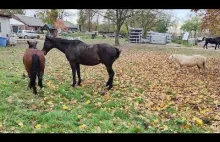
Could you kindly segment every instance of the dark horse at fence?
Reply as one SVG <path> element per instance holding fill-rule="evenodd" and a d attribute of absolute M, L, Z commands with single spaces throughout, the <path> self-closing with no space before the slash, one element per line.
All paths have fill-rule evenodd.
<path fill-rule="evenodd" d="M 107 89 L 111 89 L 113 85 L 113 78 L 115 73 L 114 72 L 112 68 L 112 66 L 114 62 L 119 56 L 121 52 L 119 49 L 108 44 L 99 44 L 89 45 L 79 40 L 70 40 L 52 37 L 46 36 L 44 44 L 42 51 L 43 51 L 45 56 L 52 48 L 56 48 L 65 54 L 68 61 L 69 61 L 72 71 L 73 82 L 72 85 L 74 87 L 76 83 L 76 73 L 77 71 L 78 79 L 78 83 L 76 84 L 80 85 L 81 81 L 80 70 L 80 64 L 84 65 L 91 66 L 97 65 L 101 63 L 104 64 L 107 70 L 109 77 L 107 82 L 106 83 Z"/>
<path fill-rule="evenodd" d="M 219 47 L 220 41 L 220 37 L 212 38 L 207 38 L 203 37 L 202 41 L 206 40 L 205 41 L 205 43 L 203 47 L 204 49 L 206 47 L 207 50 L 209 48 L 207 48 L 208 43 L 213 44 L 215 44 L 215 51 L 218 45 L 218 49 Z"/>
<path fill-rule="evenodd" d="M 27 41 L 28 45 L 29 45 L 29 49 L 27 49 L 23 57 L 23 63 L 30 79 L 29 85 L 28 86 L 30 89 L 33 88 L 33 92 L 36 96 L 37 92 L 36 85 L 36 79 L 38 75 L 38 86 L 42 89 L 43 89 L 43 85 L 42 80 L 44 72 L 45 66 L 45 59 L 44 54 L 41 50 L 37 49 L 36 44 L 37 46 L 37 42 L 33 42 Z"/>

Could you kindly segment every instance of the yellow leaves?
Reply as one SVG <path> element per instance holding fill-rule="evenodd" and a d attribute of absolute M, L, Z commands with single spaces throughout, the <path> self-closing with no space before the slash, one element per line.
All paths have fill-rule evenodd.
<path fill-rule="evenodd" d="M 108 133 L 113 133 L 113 131 L 109 130 Z"/>
<path fill-rule="evenodd" d="M 37 129 L 40 129 L 42 127 L 40 126 L 42 125 L 39 124 L 35 125 L 36 130 Z"/>
<path fill-rule="evenodd" d="M 1 124 L 0 122 L 0 128 L 4 127 L 3 126 L 2 122 Z"/>
<path fill-rule="evenodd" d="M 48 87 L 52 89 L 53 90 L 57 89 L 56 88 L 52 83 L 51 81 L 47 80 L 46 82 Z"/>
<path fill-rule="evenodd" d="M 23 125 L 24 127 L 23 122 L 18 122 L 17 124 L 21 127 L 23 127 Z"/>
<path fill-rule="evenodd" d="M 163 125 L 163 129 L 164 131 L 168 130 L 168 126 L 167 125 Z"/>
<path fill-rule="evenodd" d="M 52 101 L 48 101 L 47 104 L 52 105 L 54 103 Z"/>
<path fill-rule="evenodd" d="M 66 110 L 69 108 L 65 105 L 63 105 L 63 109 Z"/>
<path fill-rule="evenodd" d="M 172 99 L 170 95 L 167 95 L 166 98 L 169 102 L 171 99 Z"/>
<path fill-rule="evenodd" d="M 108 94 L 107 94 L 103 96 L 105 100 L 106 100 L 110 99 L 110 95 Z"/>
<path fill-rule="evenodd" d="M 86 104 L 90 104 L 91 102 L 92 101 L 88 100 L 87 99 Z"/>
<path fill-rule="evenodd" d="M 156 119 L 152 122 L 156 123 L 159 123 L 159 119 Z"/>
<path fill-rule="evenodd" d="M 193 119 L 195 123 L 199 125 L 203 125 L 203 120 L 202 120 L 198 118 L 194 117 Z"/>
<path fill-rule="evenodd" d="M 69 106 L 63 105 L 62 109 L 63 107 L 63 110 L 71 110 L 71 108 L 67 107 Z"/>
<path fill-rule="evenodd" d="M 80 125 L 79 127 L 80 129 L 84 129 L 88 126 L 84 124 L 82 125 Z"/>
<path fill-rule="evenodd" d="M 78 115 L 77 117 L 78 119 L 82 118 L 82 115 Z"/>
<path fill-rule="evenodd" d="M 204 97 L 204 95 L 199 95 L 199 97 L 200 99 Z"/>

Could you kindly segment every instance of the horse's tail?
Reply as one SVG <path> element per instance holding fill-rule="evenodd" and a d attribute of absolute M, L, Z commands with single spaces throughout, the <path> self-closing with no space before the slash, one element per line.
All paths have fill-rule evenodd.
<path fill-rule="evenodd" d="M 39 70 L 40 64 L 40 57 L 38 55 L 34 54 L 32 56 L 32 62 L 31 73 L 30 84 L 30 88 L 34 87 L 36 84 L 36 78 Z"/>
<path fill-rule="evenodd" d="M 114 47 L 116 51 L 116 58 L 118 58 L 120 56 L 121 50 L 115 47 Z"/>

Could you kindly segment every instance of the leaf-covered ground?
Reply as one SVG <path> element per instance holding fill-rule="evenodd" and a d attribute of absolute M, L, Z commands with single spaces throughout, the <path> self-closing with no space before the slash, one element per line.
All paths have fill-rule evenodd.
<path fill-rule="evenodd" d="M 1 97 L 0 110 L 0 132 L 29 132 L 33 133 L 54 132 L 64 132 L 68 133 L 73 132 L 101 132 L 116 133 L 114 132 L 131 133 L 177 133 L 216 132 L 220 132 L 220 79 L 219 68 L 220 58 L 219 51 L 188 48 L 182 48 L 157 45 L 149 45 L 129 44 L 122 41 L 122 52 L 119 59 L 115 61 L 113 67 L 115 71 L 114 86 L 112 90 L 106 91 L 105 86 L 108 76 L 104 65 L 99 65 L 91 67 L 81 65 L 82 87 L 71 88 L 72 78 L 70 67 L 63 53 L 55 49 L 51 50 L 46 57 L 46 68 L 44 78 L 45 92 L 35 96 L 32 95 L 32 90 L 26 90 L 29 79 L 23 76 L 26 72 L 23 65 L 22 58 L 27 46 L 26 44 L 15 47 L 4 48 L 0 48 L 0 93 Z M 197 67 L 186 68 L 180 73 L 176 73 L 177 69 L 177 64 L 168 64 L 167 59 L 171 53 L 191 54 L 200 54 L 207 57 L 207 71 L 199 75 Z M 114 40 L 110 41 L 104 40 L 84 40 L 88 43 L 95 43 L 106 42 L 113 44 Z M 39 43 L 38 48 L 42 48 L 42 43 Z"/>

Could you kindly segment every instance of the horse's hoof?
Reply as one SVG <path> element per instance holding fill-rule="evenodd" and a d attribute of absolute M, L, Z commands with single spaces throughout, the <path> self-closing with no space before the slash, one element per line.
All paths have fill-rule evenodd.
<path fill-rule="evenodd" d="M 107 81 L 106 86 L 109 86 L 109 82 L 108 83 Z"/>
<path fill-rule="evenodd" d="M 75 84 L 72 84 L 71 87 L 75 87 Z"/>
<path fill-rule="evenodd" d="M 112 85 L 108 85 L 110 86 L 106 89 L 109 90 L 112 88 Z"/>

